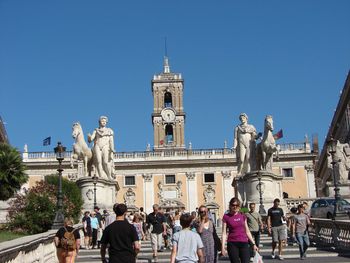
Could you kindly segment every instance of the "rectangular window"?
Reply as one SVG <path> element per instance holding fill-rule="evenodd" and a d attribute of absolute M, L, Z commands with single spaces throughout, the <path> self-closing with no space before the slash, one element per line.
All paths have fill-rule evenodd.
<path fill-rule="evenodd" d="M 165 184 L 175 184 L 175 175 L 165 175 Z"/>
<path fill-rule="evenodd" d="M 137 183 L 135 181 L 135 176 L 125 176 L 125 186 L 133 186 Z"/>
<path fill-rule="evenodd" d="M 284 168 L 283 167 L 282 172 L 283 177 L 293 177 L 293 172 L 292 168 Z"/>
<path fill-rule="evenodd" d="M 208 173 L 204 174 L 204 183 L 213 183 L 215 182 L 214 173 Z"/>

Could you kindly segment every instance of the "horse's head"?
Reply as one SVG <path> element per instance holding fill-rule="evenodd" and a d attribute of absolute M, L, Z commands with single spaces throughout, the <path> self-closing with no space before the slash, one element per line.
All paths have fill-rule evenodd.
<path fill-rule="evenodd" d="M 265 118 L 265 129 L 272 131 L 273 131 L 274 127 L 273 129 L 273 119 L 271 115 L 267 115 Z"/>
<path fill-rule="evenodd" d="M 75 140 L 82 132 L 82 129 L 80 123 L 78 122 L 76 123 L 74 123 L 72 127 L 73 133 L 72 131 L 72 136 Z"/>

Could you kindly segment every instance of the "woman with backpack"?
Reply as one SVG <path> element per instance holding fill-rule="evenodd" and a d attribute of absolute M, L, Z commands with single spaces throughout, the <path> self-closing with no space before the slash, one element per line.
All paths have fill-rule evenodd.
<path fill-rule="evenodd" d="M 54 242 L 57 249 L 57 257 L 59 261 L 59 263 L 74 263 L 80 247 L 80 236 L 79 231 L 73 228 L 73 220 L 67 217 L 64 221 L 64 227 L 63 227 L 58 230 L 54 239 Z"/>

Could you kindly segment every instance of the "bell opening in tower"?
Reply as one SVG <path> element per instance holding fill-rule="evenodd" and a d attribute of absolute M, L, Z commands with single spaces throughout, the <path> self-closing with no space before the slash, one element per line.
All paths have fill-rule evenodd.
<path fill-rule="evenodd" d="M 172 96 L 170 92 L 166 92 L 164 95 L 164 107 L 168 107 L 168 108 L 172 107 Z"/>
<path fill-rule="evenodd" d="M 166 125 L 165 131 L 165 135 L 166 139 L 165 137 L 166 141 L 165 139 L 167 145 L 172 144 L 173 142 L 173 129 L 172 125 L 168 124 L 169 125 Z"/>

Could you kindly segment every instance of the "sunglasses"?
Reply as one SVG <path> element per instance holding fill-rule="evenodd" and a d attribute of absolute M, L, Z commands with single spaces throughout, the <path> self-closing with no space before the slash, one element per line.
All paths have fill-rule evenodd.
<path fill-rule="evenodd" d="M 206 211 L 204 210 L 200 211 L 198 212 L 200 213 L 206 213 Z"/>
<path fill-rule="evenodd" d="M 239 207 L 239 205 L 237 204 L 230 204 L 230 206 L 235 207 Z"/>

